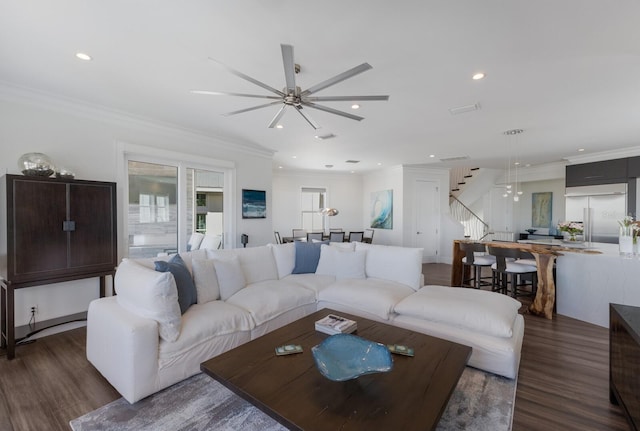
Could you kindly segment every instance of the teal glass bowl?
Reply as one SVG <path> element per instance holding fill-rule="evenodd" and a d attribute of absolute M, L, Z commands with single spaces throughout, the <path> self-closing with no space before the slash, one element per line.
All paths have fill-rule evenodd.
<path fill-rule="evenodd" d="M 388 372 L 393 368 L 393 362 L 390 351 L 385 345 L 367 340 L 358 336 L 347 334 L 336 334 L 327 338 L 317 346 L 312 347 L 312 352 L 316 366 L 322 375 L 331 381 L 344 381 L 357 378 L 366 374 Z"/>

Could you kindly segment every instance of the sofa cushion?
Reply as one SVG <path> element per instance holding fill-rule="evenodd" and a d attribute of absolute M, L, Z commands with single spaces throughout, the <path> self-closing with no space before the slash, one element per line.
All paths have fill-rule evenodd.
<path fill-rule="evenodd" d="M 521 304 L 520 302 L 508 296 L 498 293 L 474 289 L 460 288 L 441 286 L 425 286 L 414 294 L 397 304 L 394 309 L 396 313 L 432 321 L 439 322 L 498 337 L 511 337 L 513 333 L 513 324 Z"/>
<path fill-rule="evenodd" d="M 292 282 L 305 288 L 313 290 L 315 293 L 317 298 L 320 291 L 326 288 L 332 284 L 336 281 L 336 277 L 331 275 L 307 274 L 291 274 L 283 279 Z"/>
<path fill-rule="evenodd" d="M 422 274 L 422 266 L 423 248 L 410 248 L 393 246 L 375 245 L 358 242 L 356 244 L 356 250 L 366 250 L 367 254 L 365 268 L 367 277 L 370 277 L 393 281 L 407 285 L 417 291 L 421 286 Z"/>
<path fill-rule="evenodd" d="M 322 245 L 320 257 L 317 268 L 315 273 L 322 275 L 332 275 L 339 279 L 343 279 L 347 278 L 354 279 L 362 279 L 366 278 L 365 271 L 365 264 L 366 252 L 362 250 L 358 251 L 351 251 L 347 249 L 329 246 L 330 245 Z"/>
<path fill-rule="evenodd" d="M 219 287 L 221 300 L 225 301 L 237 292 L 245 287 L 246 282 L 238 256 L 231 256 L 224 259 L 213 259 Z"/>
<path fill-rule="evenodd" d="M 416 293 L 407 285 L 390 281 L 372 278 L 364 280 L 358 279 L 340 280 L 324 289 L 319 292 L 319 300 L 331 303 L 341 304 L 357 310 L 362 310 L 377 316 L 384 320 L 388 320 L 396 304 L 408 296 Z"/>
<path fill-rule="evenodd" d="M 161 342 L 159 346 L 159 360 L 163 360 L 195 349 L 200 345 L 211 341 L 214 337 L 241 331 L 250 331 L 254 326 L 253 321 L 249 313 L 223 301 L 211 301 L 205 304 L 197 304 L 190 308 L 184 315 L 180 336 L 176 341 L 171 343 Z"/>
<path fill-rule="evenodd" d="M 294 274 L 315 273 L 317 268 L 318 263 L 320 256 L 320 246 L 325 242 L 314 243 L 299 241 L 295 241 L 295 265 L 292 273 Z"/>
<path fill-rule="evenodd" d="M 197 303 L 200 304 L 220 299 L 220 290 L 215 269 L 214 261 L 209 259 L 192 259 L 193 278 L 197 293 Z"/>
<path fill-rule="evenodd" d="M 266 246 L 261 246 L 238 249 L 235 250 L 239 258 L 247 284 L 251 284 L 268 280 L 276 280 L 279 278 L 275 259 L 271 249 Z"/>
<path fill-rule="evenodd" d="M 167 261 L 160 260 L 155 262 L 155 270 L 159 272 L 170 272 L 174 277 L 176 283 L 178 294 L 178 301 L 182 315 L 184 314 L 189 307 L 197 302 L 197 292 L 190 272 L 185 263 L 182 259 L 179 254 L 175 254 Z"/>
<path fill-rule="evenodd" d="M 138 264 L 131 260 L 124 258 L 118 267 L 114 280 L 117 295 L 116 296 L 118 303 L 127 310 L 142 317 L 154 320 L 158 323 L 159 336 L 163 339 L 172 343 L 179 337 L 181 325 L 181 314 L 178 302 L 178 293 L 174 277 L 168 272 L 159 272 Z"/>
<path fill-rule="evenodd" d="M 291 274 L 295 266 L 295 244 L 293 242 L 276 245 L 272 244 L 268 245 L 272 252 L 275 260 L 279 279 L 281 279 Z"/>
<path fill-rule="evenodd" d="M 316 298 L 314 292 L 295 283 L 283 280 L 270 280 L 248 285 L 239 291 L 226 301 L 228 303 L 237 306 L 250 312 L 257 326 L 286 312 L 301 306 L 316 303 Z"/>

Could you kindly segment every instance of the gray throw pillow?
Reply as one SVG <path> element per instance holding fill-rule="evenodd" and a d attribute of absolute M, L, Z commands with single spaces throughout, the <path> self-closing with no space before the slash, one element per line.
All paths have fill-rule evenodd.
<path fill-rule="evenodd" d="M 197 291 L 191 275 L 185 263 L 179 254 L 175 254 L 169 261 L 155 261 L 154 263 L 156 272 L 170 272 L 174 277 L 178 293 L 178 301 L 182 315 L 191 305 L 197 303 Z"/>
<path fill-rule="evenodd" d="M 330 241 L 315 242 L 317 243 L 311 242 L 295 241 L 295 265 L 292 274 L 296 274 L 315 273 L 320 258 L 321 246 L 323 244 L 328 244 Z"/>

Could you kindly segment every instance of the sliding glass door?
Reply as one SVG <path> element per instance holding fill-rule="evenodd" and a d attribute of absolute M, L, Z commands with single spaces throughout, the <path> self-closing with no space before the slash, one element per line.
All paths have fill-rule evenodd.
<path fill-rule="evenodd" d="M 154 160 L 150 161 L 140 157 L 131 156 L 126 159 L 128 202 L 127 221 L 127 255 L 132 258 L 145 257 L 153 257 L 185 250 L 190 237 L 195 231 L 206 235 L 208 248 L 223 248 L 225 233 L 224 224 L 225 172 L 193 167 L 188 163 L 173 163 Z"/>

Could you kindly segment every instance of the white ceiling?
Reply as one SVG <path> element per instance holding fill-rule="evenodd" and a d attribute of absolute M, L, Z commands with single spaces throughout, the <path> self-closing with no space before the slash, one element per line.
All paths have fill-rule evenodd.
<path fill-rule="evenodd" d="M 361 171 L 399 164 L 449 165 L 438 161 L 443 158 L 469 156 L 464 165 L 504 168 L 507 153 L 517 153 L 523 163 L 542 164 L 577 155 L 578 148 L 585 148 L 584 154 L 637 146 L 640 142 L 640 3 L 636 0 L 415 0 L 409 1 L 353 0 L 297 1 L 289 0 L 207 1 L 129 0 L 0 0 L 0 81 L 98 105 L 230 140 L 239 144 L 265 147 L 275 151 L 274 168 L 328 170 L 323 165 L 334 164 L 333 171 Z M 332 102 L 325 105 L 366 117 L 361 123 L 319 111 L 306 111 L 323 127 L 315 132 L 296 111 L 289 110 L 282 119 L 284 130 L 266 128 L 279 107 L 271 107 L 229 117 L 220 114 L 264 103 L 261 99 L 190 94 L 192 88 L 268 95 L 266 91 L 233 75 L 207 57 L 211 57 L 275 88 L 285 87 L 280 43 L 294 45 L 296 62 L 303 67 L 296 81 L 304 89 L 366 61 L 373 69 L 325 90 L 316 95 L 390 95 L 389 102 L 362 102 L 359 111 L 351 111 L 349 102 Z M 447 109 L 478 103 L 481 110 L 452 116 Z M 523 128 L 515 150 L 503 131 Z M 80 50 L 93 56 L 92 62 L 82 62 L 73 56 Z M 319 142 L 313 135 L 335 133 L 334 139 Z M 485 80 L 473 81 L 470 77 L 479 70 L 487 74 Z M 348 158 L 362 161 L 354 166 L 344 163 Z"/>

